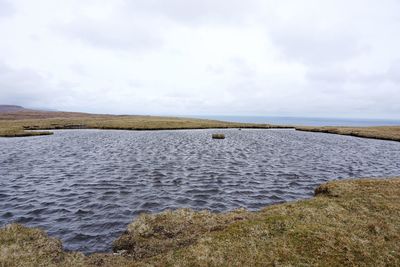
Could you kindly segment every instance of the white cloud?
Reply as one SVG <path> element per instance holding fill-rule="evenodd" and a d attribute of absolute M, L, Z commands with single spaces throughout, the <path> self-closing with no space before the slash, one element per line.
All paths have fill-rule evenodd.
<path fill-rule="evenodd" d="M 0 69 L 0 102 L 78 111 L 147 114 L 227 114 L 250 115 L 307 115 L 375 117 L 400 117 L 400 111 L 396 104 L 400 101 L 399 79 L 400 75 L 400 34 L 400 3 L 396 0 L 373 1 L 315 0 L 245 1 L 229 0 L 140 0 L 36 1 L 20 0 L 10 1 L 0 0 L 0 62 L 5 62 Z"/>
<path fill-rule="evenodd" d="M 136 1 L 125 1 L 124 9 L 131 14 L 139 13 L 157 18 L 167 18 L 182 24 L 190 26 L 201 24 L 207 24 L 212 26 L 219 23 L 226 24 L 239 24 L 245 22 L 260 5 L 260 1 L 254 0 L 247 0 L 245 3 L 241 0 L 193 0 L 189 1 L 185 0 L 171 0 L 167 1 L 161 0 L 140 0 Z"/>
<path fill-rule="evenodd" d="M 2 103 L 23 103 L 32 106 L 43 106 L 48 105 L 57 100 L 48 98 L 43 98 L 43 96 L 50 95 L 57 95 L 60 89 L 55 89 L 55 87 L 51 87 L 43 76 L 31 69 L 13 69 L 3 63 L 0 62 L 0 76 L 1 100 Z"/>
<path fill-rule="evenodd" d="M 15 9 L 11 1 L 7 0 L 0 0 L 0 18 L 3 17 L 8 17 L 14 14 L 15 13 Z"/>

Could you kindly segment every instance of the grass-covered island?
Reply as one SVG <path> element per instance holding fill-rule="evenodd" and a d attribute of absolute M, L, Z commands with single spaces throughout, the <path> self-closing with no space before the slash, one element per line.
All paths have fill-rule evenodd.
<path fill-rule="evenodd" d="M 114 253 L 86 255 L 78 252 L 64 252 L 60 241 L 49 237 L 42 230 L 28 228 L 16 224 L 8 225 L 0 230 L 0 266 L 400 266 L 400 177 L 390 179 L 369 179 L 336 181 L 321 185 L 315 191 L 315 197 L 307 200 L 269 206 L 257 212 L 250 212 L 243 210 L 220 214 L 187 210 L 169 211 L 154 215 L 142 215 L 128 226 L 127 231 L 113 243 Z"/>

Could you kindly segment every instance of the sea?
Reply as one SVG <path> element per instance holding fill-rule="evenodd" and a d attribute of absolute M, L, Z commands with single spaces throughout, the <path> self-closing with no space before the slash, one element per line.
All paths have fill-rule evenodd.
<path fill-rule="evenodd" d="M 361 127 L 374 126 L 400 126 L 400 119 L 368 119 L 346 118 L 329 118 L 307 117 L 298 117 L 264 116 L 229 116 L 207 115 L 194 115 L 189 116 L 184 116 L 187 117 L 203 119 L 218 120 L 231 122 L 248 123 L 261 123 L 283 125 L 311 126 L 357 126 Z"/>

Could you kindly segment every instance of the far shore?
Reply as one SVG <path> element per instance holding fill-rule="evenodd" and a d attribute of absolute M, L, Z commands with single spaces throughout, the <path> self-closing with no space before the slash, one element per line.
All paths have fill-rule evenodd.
<path fill-rule="evenodd" d="M 207 129 L 251 128 L 252 129 L 293 128 L 289 126 L 282 126 L 266 124 L 242 123 L 237 123 L 211 120 L 171 117 L 145 116 L 109 115 L 88 114 L 82 113 L 60 112 L 22 111 L 16 111 L 18 112 L 0 113 L 0 137 L 23 137 L 43 135 L 51 135 L 51 130 L 62 129 L 93 129 L 116 130 L 160 130 Z"/>
<path fill-rule="evenodd" d="M 395 141 L 400 141 L 400 126 L 349 127 L 319 127 L 288 125 L 258 124 L 256 123 L 240 123 L 221 121 L 200 119 L 173 117 L 147 116 L 121 115 L 114 115 L 94 114 L 70 112 L 56 112 L 24 110 L 9 112 L 0 112 L 0 137 L 23 137 L 47 135 L 53 134 L 50 130 L 63 129 L 93 129 L 116 130 L 168 130 L 211 129 L 228 129 L 232 128 L 255 129 L 294 129 L 299 131 L 328 133 L 375 139 Z"/>
<path fill-rule="evenodd" d="M 316 127 L 296 126 L 295 129 L 299 131 L 314 132 L 334 134 L 351 136 L 364 138 L 385 140 L 390 141 L 400 141 L 400 126 L 385 126 L 363 127 Z"/>

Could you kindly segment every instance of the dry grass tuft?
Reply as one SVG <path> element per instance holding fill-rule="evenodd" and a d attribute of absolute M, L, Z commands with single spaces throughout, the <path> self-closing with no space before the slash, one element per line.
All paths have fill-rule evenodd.
<path fill-rule="evenodd" d="M 215 139 L 225 139 L 225 135 L 223 134 L 212 134 L 212 138 Z"/>
<path fill-rule="evenodd" d="M 197 212 L 187 209 L 181 209 L 174 211 L 165 211 L 159 214 L 143 214 L 128 226 L 128 231 L 114 242 L 113 247 L 114 252 L 124 251 L 124 254 L 135 259 L 147 258 L 164 253 L 169 252 L 192 245 L 200 238 L 206 234 L 224 229 L 231 223 L 249 218 L 252 215 L 244 210 L 238 210 L 224 214 L 217 214 L 206 211 L 201 211 Z"/>
<path fill-rule="evenodd" d="M 70 253 L 68 254 L 63 251 L 61 241 L 53 238 L 49 238 L 42 230 L 27 228 L 17 224 L 11 224 L 0 230 L 0 266 L 7 266 L 11 267 L 16 266 L 57 266 L 61 265 L 66 266 L 78 266 L 84 261 L 84 255 L 80 253 Z"/>

